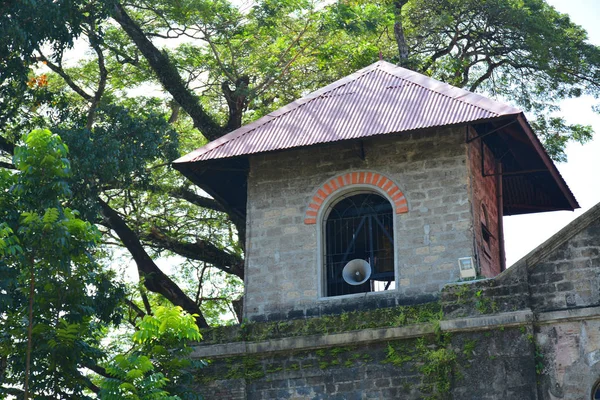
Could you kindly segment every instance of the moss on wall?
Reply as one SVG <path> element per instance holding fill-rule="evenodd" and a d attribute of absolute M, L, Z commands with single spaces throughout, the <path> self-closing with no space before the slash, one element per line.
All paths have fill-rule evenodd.
<path fill-rule="evenodd" d="M 203 339 L 202 344 L 208 344 L 227 343 L 243 341 L 264 341 L 278 338 L 338 333 L 363 329 L 402 326 L 419 323 L 435 322 L 441 320 L 441 305 L 437 302 L 411 306 L 403 306 L 364 311 L 349 312 L 335 315 L 293 320 L 270 322 L 255 322 L 232 326 L 215 327 L 202 331 Z"/>

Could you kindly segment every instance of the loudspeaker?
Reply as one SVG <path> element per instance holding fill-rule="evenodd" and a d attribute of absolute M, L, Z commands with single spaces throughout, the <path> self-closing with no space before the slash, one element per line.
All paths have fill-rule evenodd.
<path fill-rule="evenodd" d="M 344 267 L 342 272 L 342 276 L 345 282 L 351 285 L 360 285 L 366 282 L 370 278 L 372 270 L 370 264 L 366 261 L 362 259 L 355 259 L 348 262 Z"/>

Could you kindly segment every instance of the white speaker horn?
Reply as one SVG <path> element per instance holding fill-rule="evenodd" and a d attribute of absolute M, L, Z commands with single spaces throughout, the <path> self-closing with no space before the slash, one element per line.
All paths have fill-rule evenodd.
<path fill-rule="evenodd" d="M 342 272 L 342 276 L 345 282 L 351 285 L 360 285 L 366 282 L 370 278 L 372 270 L 370 264 L 366 261 L 362 259 L 353 259 L 347 263 L 344 267 Z"/>

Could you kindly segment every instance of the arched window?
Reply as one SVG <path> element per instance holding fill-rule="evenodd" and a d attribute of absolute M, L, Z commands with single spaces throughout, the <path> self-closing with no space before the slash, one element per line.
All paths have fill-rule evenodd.
<path fill-rule="evenodd" d="M 355 192 L 344 196 L 333 205 L 323 221 L 325 238 L 324 254 L 325 282 L 325 296 L 333 296 L 395 289 L 394 248 L 393 209 L 392 205 L 388 199 L 374 192 Z M 370 265 L 371 275 L 363 284 L 353 285 L 346 282 L 341 274 L 345 267 L 351 260 L 363 260 Z"/>

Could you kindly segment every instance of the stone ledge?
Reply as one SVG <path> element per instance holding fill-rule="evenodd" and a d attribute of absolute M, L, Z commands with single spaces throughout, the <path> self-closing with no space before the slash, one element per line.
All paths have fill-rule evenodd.
<path fill-rule="evenodd" d="M 195 358 L 221 358 L 233 356 L 255 354 L 265 354 L 286 351 L 300 351 L 339 346 L 347 346 L 391 340 L 408 339 L 435 333 L 434 323 L 424 323 L 398 327 L 369 329 L 333 334 L 303 336 L 283 338 L 257 342 L 240 342 L 202 346 L 196 346 L 190 357 Z"/>
<path fill-rule="evenodd" d="M 533 314 L 531 310 L 523 310 L 521 311 L 509 312 L 465 318 L 440 321 L 440 327 L 443 332 L 449 332 L 472 331 L 493 329 L 500 326 L 506 327 L 518 326 L 533 322 Z"/>
<path fill-rule="evenodd" d="M 196 346 L 192 354 L 192 358 L 220 358 L 243 355 L 258 354 L 265 354 L 290 351 L 300 351 L 339 346 L 350 346 L 358 344 L 365 344 L 383 341 L 409 339 L 435 333 L 435 323 L 422 323 L 396 327 L 376 328 L 351 331 L 341 333 L 288 337 L 254 342 L 244 341 L 220 344 Z M 500 326 L 508 327 L 524 325 L 533 322 L 533 313 L 529 310 L 525 310 L 478 317 L 456 319 L 440 322 L 440 329 L 444 332 L 470 331 L 494 329 Z"/>
<path fill-rule="evenodd" d="M 600 307 L 587 307 L 585 308 L 577 308 L 564 310 L 550 311 L 544 312 L 537 315 L 536 324 L 540 325 L 558 322 L 566 322 L 590 319 L 600 319 Z"/>
<path fill-rule="evenodd" d="M 436 330 L 434 323 L 422 323 L 398 327 L 376 328 L 351 331 L 340 333 L 289 337 L 255 342 L 248 342 L 244 341 L 221 344 L 195 346 L 191 358 L 220 358 L 258 354 L 264 354 L 293 351 L 301 351 L 340 346 L 351 346 L 359 344 L 366 344 L 384 341 L 409 339 L 434 334 Z M 538 325 L 581 320 L 596 318 L 600 319 L 600 307 L 583 308 L 546 312 L 535 315 L 531 310 L 525 310 L 473 317 L 440 321 L 439 329 L 443 332 L 460 332 L 490 330 L 502 327 L 513 327 L 531 324 Z"/>

